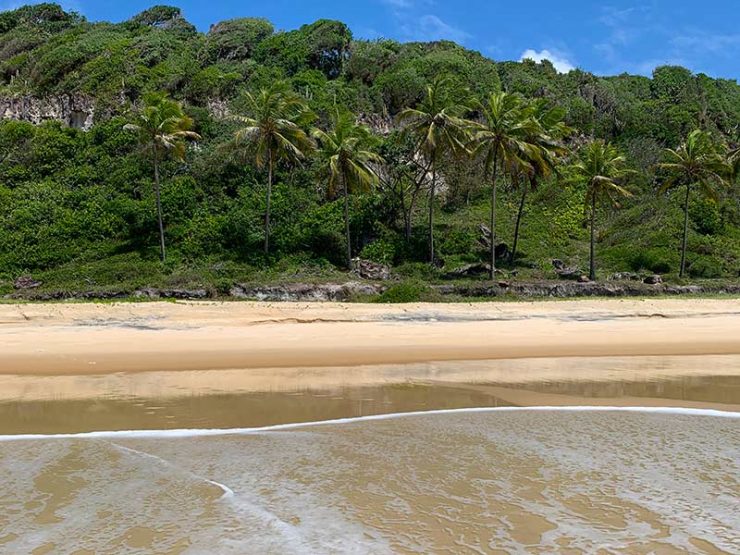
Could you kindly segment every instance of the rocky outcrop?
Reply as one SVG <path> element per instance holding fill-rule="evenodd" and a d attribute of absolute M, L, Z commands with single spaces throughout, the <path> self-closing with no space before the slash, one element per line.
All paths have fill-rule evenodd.
<path fill-rule="evenodd" d="M 139 298 L 155 300 L 160 299 L 192 300 L 205 299 L 209 298 L 211 296 L 207 290 L 203 289 L 195 289 L 191 290 L 179 289 L 166 289 L 162 290 L 153 288 L 145 288 L 134 292 L 132 296 L 135 298 Z"/>
<path fill-rule="evenodd" d="M 83 95 L 77 94 L 52 96 L 43 98 L 28 95 L 6 96 L 0 97 L 0 119 L 26 121 L 37 125 L 50 120 L 58 120 L 76 129 L 89 130 L 95 122 L 95 104 L 93 98 Z"/>
<path fill-rule="evenodd" d="M 14 281 L 13 285 L 14 289 L 19 290 L 35 289 L 43 285 L 43 283 L 34 279 L 32 276 L 20 276 Z"/>
<path fill-rule="evenodd" d="M 230 292 L 231 296 L 237 298 L 264 301 L 306 301 L 310 302 L 329 301 L 349 301 L 360 296 L 370 296 L 379 295 L 385 290 L 385 286 L 356 282 L 350 282 L 343 284 L 290 284 L 270 286 L 259 285 L 255 286 L 245 285 L 235 285 Z"/>
<path fill-rule="evenodd" d="M 508 283 L 506 287 L 499 285 L 445 285 L 432 287 L 439 293 L 444 296 L 476 297 L 480 298 L 491 297 L 495 298 L 504 295 L 525 298 L 538 298 L 615 297 L 708 294 L 740 294 L 740 284 L 708 285 L 673 285 L 661 284 L 653 285 L 641 283 L 559 282 L 531 282 L 529 283 Z"/>
<path fill-rule="evenodd" d="M 589 282 L 585 283 L 552 281 L 518 283 L 507 281 L 500 281 L 494 284 L 485 283 L 435 285 L 430 287 L 442 297 L 481 298 L 551 298 L 663 296 L 721 294 L 740 295 L 740 284 L 671 285 L 662 283 L 652 285 L 640 282 Z M 233 286 L 226 298 L 262 301 L 327 302 L 344 302 L 371 299 L 386 291 L 387 285 L 364 282 L 348 282 L 341 284 L 320 284 L 300 283 L 273 285 L 258 285 L 238 284 Z M 77 292 L 61 291 L 52 292 L 35 289 L 22 289 L 3 297 L 7 299 L 34 301 L 128 299 L 133 298 L 153 300 L 163 299 L 200 300 L 217 297 L 216 293 L 205 289 L 166 289 L 146 288 L 134 291 L 81 291 Z"/>
<path fill-rule="evenodd" d="M 362 260 L 358 258 L 352 260 L 353 270 L 353 274 L 363 279 L 374 281 L 385 281 L 390 280 L 394 277 L 391 270 L 388 266 L 367 260 Z"/>

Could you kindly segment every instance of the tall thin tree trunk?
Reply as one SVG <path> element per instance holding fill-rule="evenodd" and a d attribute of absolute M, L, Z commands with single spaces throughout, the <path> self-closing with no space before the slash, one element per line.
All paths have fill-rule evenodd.
<path fill-rule="evenodd" d="M 166 261 L 166 254 L 165 237 L 163 221 L 163 214 L 161 200 L 160 183 L 159 160 L 155 147 L 154 150 L 154 163 L 155 185 L 155 193 L 158 217 L 158 221 L 160 240 L 160 254 L 162 263 Z"/>
<path fill-rule="evenodd" d="M 590 265 L 589 278 L 592 282 L 596 280 L 595 251 L 595 230 L 596 208 L 596 196 L 595 192 L 592 196 L 591 209 L 590 236 Z"/>
<path fill-rule="evenodd" d="M 405 192 L 402 188 L 401 190 L 401 199 L 400 203 L 404 222 L 404 237 L 407 244 L 410 240 L 411 236 L 411 214 L 412 208 L 409 206 L 407 206 Z"/>
<path fill-rule="evenodd" d="M 415 189 L 411 196 L 411 198 L 407 210 L 405 214 L 405 219 L 406 231 L 405 229 L 407 243 L 409 242 L 412 236 L 413 226 L 413 217 L 417 203 L 420 190 L 420 187 L 415 187 Z"/>
<path fill-rule="evenodd" d="M 351 239 L 349 215 L 349 194 L 347 180 L 342 177 L 344 197 L 344 215 L 345 225 L 346 247 L 346 260 L 348 269 L 352 270 L 352 256 Z"/>
<path fill-rule="evenodd" d="M 686 260 L 687 244 L 689 221 L 689 212 L 690 190 L 690 183 L 687 183 L 686 188 L 686 193 L 684 207 L 684 225 L 682 243 L 680 270 L 679 277 L 683 278 L 685 274 Z"/>
<path fill-rule="evenodd" d="M 432 155 L 432 181 L 429 198 L 429 227 L 428 231 L 429 237 L 429 257 L 430 263 L 433 267 L 435 264 L 434 226 L 434 208 L 436 193 L 436 175 L 437 170 L 436 165 L 436 153 Z"/>
<path fill-rule="evenodd" d="M 273 172 L 273 161 L 272 154 L 271 152 L 267 154 L 269 159 L 268 164 L 268 184 L 266 198 L 265 227 L 265 235 L 264 250 L 265 254 L 269 254 L 270 247 L 271 203 L 272 192 Z"/>
<path fill-rule="evenodd" d="M 521 199 L 516 220 L 514 237 L 512 249 L 510 256 L 510 264 L 514 265 L 517 252 L 519 236 L 520 232 L 520 227 L 527 196 L 528 188 L 525 183 L 523 190 Z"/>
<path fill-rule="evenodd" d="M 491 237 L 490 260 L 490 278 L 492 281 L 495 277 L 496 269 L 496 212 L 497 190 L 498 155 L 498 148 L 494 155 L 491 194 L 491 202 L 490 225 Z"/>

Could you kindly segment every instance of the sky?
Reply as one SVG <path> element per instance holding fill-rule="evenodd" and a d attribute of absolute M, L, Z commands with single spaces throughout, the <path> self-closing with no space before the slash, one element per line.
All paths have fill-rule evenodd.
<path fill-rule="evenodd" d="M 675 64 L 716 77 L 740 79 L 740 0 L 552 0 L 513 1 L 509 0 L 127 0 L 61 0 L 63 7 L 81 12 L 90 20 L 122 21 L 156 3 L 180 6 L 188 20 L 204 32 L 217 21 L 238 17 L 267 17 L 279 29 L 290 30 L 320 18 L 338 19 L 348 24 L 357 38 L 390 38 L 402 41 L 450 39 L 496 60 L 550 59 L 560 72 L 576 67 L 602 75 L 626 73 L 649 75 L 657 65 Z M 25 3 L 18 0 L 0 0 L 0 9 L 14 8 Z"/>

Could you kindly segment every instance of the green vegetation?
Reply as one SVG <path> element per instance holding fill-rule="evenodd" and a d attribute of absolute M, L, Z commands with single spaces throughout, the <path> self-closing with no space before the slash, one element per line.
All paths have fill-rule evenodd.
<path fill-rule="evenodd" d="M 174 7 L 157 6 L 121 24 L 92 23 L 53 4 L 40 4 L 0 13 L 0 97 L 20 119 L 33 117 L 38 125 L 10 119 L 0 122 L 0 294 L 11 293 L 15 278 L 30 274 L 50 290 L 123 291 L 146 287 L 200 287 L 221 295 L 237 282 L 346 280 L 349 258 L 358 257 L 393 266 L 401 281 L 385 293 L 388 300 L 433 298 L 429 284 L 467 264 L 490 266 L 489 275 L 458 279 L 479 281 L 495 275 L 521 280 L 556 279 L 552 259 L 602 278 L 618 272 L 661 273 L 668 279 L 737 279 L 740 274 L 740 88 L 736 81 L 716 79 L 675 66 L 658 67 L 651 78 L 636 76 L 599 77 L 580 70 L 560 75 L 549 62 L 495 62 L 450 42 L 412 43 L 355 40 L 342 22 L 324 20 L 287 32 L 276 32 L 268 20 L 249 18 L 225 21 L 200 34 Z M 96 124 L 85 130 L 77 128 L 92 113 Z"/>

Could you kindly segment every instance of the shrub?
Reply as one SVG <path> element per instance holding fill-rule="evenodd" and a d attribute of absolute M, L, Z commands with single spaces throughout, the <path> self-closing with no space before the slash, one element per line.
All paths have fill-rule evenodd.
<path fill-rule="evenodd" d="M 700 257 L 690 263 L 688 270 L 690 276 L 696 278 L 718 278 L 723 276 L 723 269 L 719 262 L 708 257 Z"/>
<path fill-rule="evenodd" d="M 426 283 L 416 280 L 407 280 L 392 286 L 379 296 L 377 302 L 382 303 L 395 304 L 433 301 L 436 297 L 434 290 Z"/>
<path fill-rule="evenodd" d="M 655 249 L 638 250 L 634 251 L 628 260 L 631 269 L 637 272 L 645 270 L 658 274 L 665 274 L 670 272 L 672 268 L 677 267 L 676 255 L 666 249 L 653 248 Z"/>

